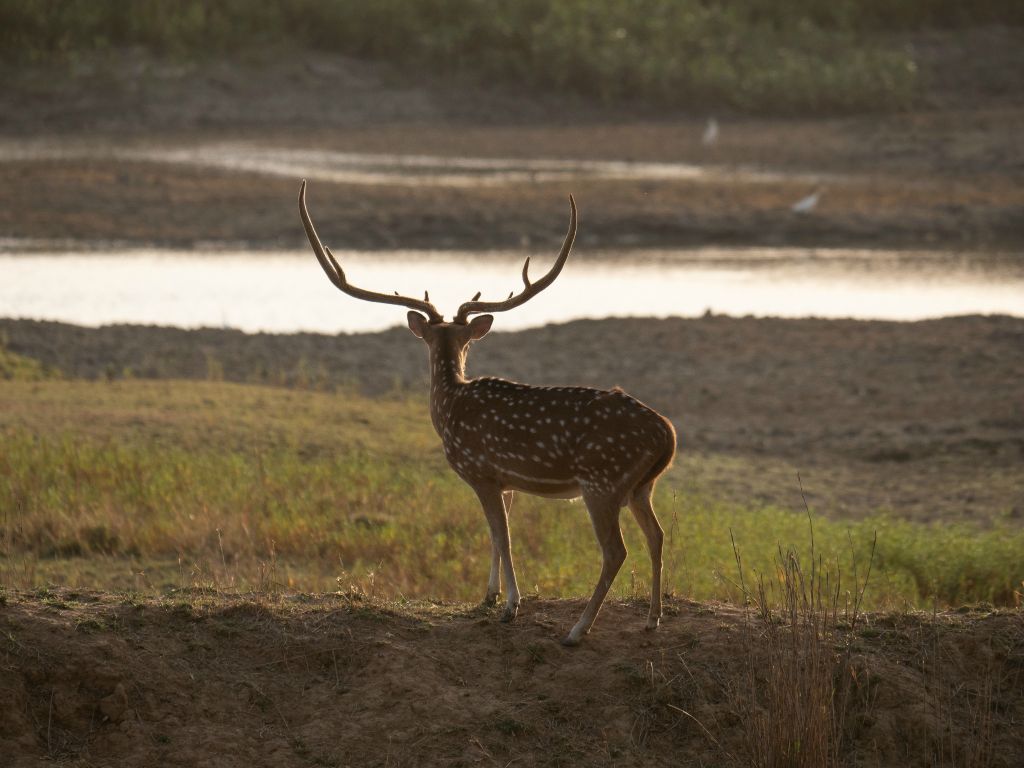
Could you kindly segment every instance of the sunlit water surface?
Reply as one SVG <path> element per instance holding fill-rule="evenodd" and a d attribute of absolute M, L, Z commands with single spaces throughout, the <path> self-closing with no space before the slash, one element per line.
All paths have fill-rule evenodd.
<path fill-rule="evenodd" d="M 1024 272 L 1017 259 L 921 252 L 894 253 L 841 249 L 693 249 L 574 255 L 557 281 L 540 296 L 502 317 L 499 328 L 516 329 L 575 319 L 614 316 L 694 316 L 709 312 L 734 315 L 912 320 L 961 314 L 996 313 L 1024 316 Z M 0 316 L 55 320 L 91 326 L 115 323 L 152 324 L 190 328 L 210 326 L 273 332 L 352 332 L 384 329 L 405 321 L 402 308 L 358 301 L 342 295 L 330 284 L 310 252 L 222 252 L 129 250 L 113 252 L 45 252 L 0 254 Z M 494 252 L 478 255 L 459 251 L 338 252 L 350 280 L 359 287 L 420 297 L 427 288 L 435 305 L 450 318 L 460 303 L 482 290 L 484 300 L 503 298 L 521 287 L 519 272 L 525 252 Z M 530 271 L 535 280 L 548 268 L 552 254 L 536 255 Z"/>

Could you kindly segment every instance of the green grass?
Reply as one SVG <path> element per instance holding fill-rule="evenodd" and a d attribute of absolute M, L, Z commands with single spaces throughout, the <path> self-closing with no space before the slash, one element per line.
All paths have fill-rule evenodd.
<path fill-rule="evenodd" d="M 35 381 L 56 378 L 60 378 L 60 373 L 50 368 L 37 360 L 19 355 L 6 350 L 0 339 L 0 380 Z"/>
<path fill-rule="evenodd" d="M 572 92 L 610 102 L 640 102 L 686 108 L 728 108 L 774 112 L 835 111 L 902 108 L 914 101 L 917 76 L 913 58 L 907 49 L 879 41 L 878 31 L 888 27 L 915 28 L 925 23 L 955 23 L 1020 19 L 1021 14 L 1010 0 L 988 0 L 969 11 L 950 12 L 937 0 L 917 0 L 894 9 L 879 0 L 868 3 L 815 0 L 745 0 L 723 4 L 686 0 L 571 0 L 495 3 L 478 0 L 275 0 L 257 4 L 236 0 L 216 2 L 144 0 L 8 0 L 0 6 L 0 47 L 8 58 L 46 60 L 127 45 L 139 45 L 156 52 L 188 57 L 207 55 L 208 50 L 238 52 L 286 46 L 318 49 L 392 62 L 404 68 L 466 74 L 485 83 L 499 81 L 557 92 Z"/>
<path fill-rule="evenodd" d="M 273 587 L 318 591 L 352 587 L 381 596 L 473 600 L 481 598 L 490 560 L 486 527 L 474 495 L 445 465 L 422 399 L 369 399 L 354 395 L 209 382 L 131 381 L 109 383 L 42 381 L 0 383 L 0 584 L 28 588 L 55 581 L 70 586 L 149 590 L 196 586 L 246 590 Z M 980 602 L 1011 605 L 1024 577 L 1024 529 L 997 522 L 987 527 L 913 524 L 882 516 L 854 523 L 815 518 L 815 551 L 851 585 L 855 566 L 863 579 L 874 530 L 879 536 L 867 606 L 897 607 Z M 686 457 L 660 486 L 656 506 L 667 533 L 666 589 L 699 599 L 737 597 L 731 535 L 738 542 L 747 574 L 775 572 L 778 546 L 808 555 L 808 519 L 804 511 L 740 507 L 717 501 L 710 490 L 683 483 L 687 462 L 714 459 Z M 517 496 L 511 523 L 521 589 L 549 596 L 589 594 L 599 569 L 599 554 L 583 505 Z M 649 579 L 649 563 L 637 525 L 625 513 L 622 522 L 631 556 L 615 584 L 619 594 L 642 594 Z"/>

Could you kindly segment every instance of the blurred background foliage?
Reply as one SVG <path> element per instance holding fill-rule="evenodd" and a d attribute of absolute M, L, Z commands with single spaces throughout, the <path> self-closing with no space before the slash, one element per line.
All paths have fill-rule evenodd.
<path fill-rule="evenodd" d="M 658 107 L 711 107 L 778 112 L 898 109 L 912 105 L 917 95 L 919 75 L 906 35 L 922 29 L 994 23 L 1024 24 L 1024 3 L 1019 0 L 978 0 L 969 4 L 947 0 L 735 0 L 721 4 L 696 0 L 525 0 L 501 3 L 483 0 L 268 0 L 258 3 L 235 0 L 1 0 L 0 5 L 0 51 L 8 63 L 73 62 L 76 56 L 135 45 L 160 56 L 195 58 L 302 47 L 393 63 L 401 69 L 419 69 L 557 93 L 571 93 L 607 102 L 639 102 Z"/>

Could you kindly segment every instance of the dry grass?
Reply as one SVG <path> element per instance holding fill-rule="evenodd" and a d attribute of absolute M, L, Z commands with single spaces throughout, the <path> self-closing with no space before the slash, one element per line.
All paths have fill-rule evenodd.
<path fill-rule="evenodd" d="M 773 573 L 757 573 L 753 591 L 748 590 L 739 549 L 733 541 L 739 583 L 744 603 L 744 672 L 734 693 L 739 716 L 749 724 L 745 746 L 749 764 L 764 768 L 818 768 L 841 765 L 844 730 L 857 673 L 851 663 L 850 632 L 855 632 L 872 568 L 877 540 L 873 540 L 864 580 L 860 581 L 856 553 L 851 539 L 853 590 L 844 592 L 838 563 L 828 564 L 815 550 L 813 523 L 808 510 L 810 547 L 807 572 L 797 551 L 779 548 Z"/>
<path fill-rule="evenodd" d="M 29 588 L 50 584 L 157 592 L 188 587 L 246 592 L 272 579 L 288 590 L 329 591 L 339 579 L 372 581 L 376 595 L 479 600 L 489 561 L 486 527 L 472 493 L 446 468 L 421 400 L 405 398 L 364 398 L 348 392 L 326 393 L 212 382 L 109 382 L 9 382 L 0 389 L 0 577 L 6 585 Z M 1024 532 L 1007 521 L 984 528 L 967 525 L 919 525 L 883 516 L 851 523 L 823 518 L 817 522 L 816 554 L 850 572 L 855 557 L 863 562 L 877 529 L 876 584 L 866 598 L 874 608 L 986 602 L 1011 606 L 1021 587 Z M 729 589 L 718 575 L 733 570 L 730 530 L 744 547 L 746 578 L 775 571 L 776 542 L 805 542 L 805 519 L 789 510 L 724 503 L 686 478 L 715 457 L 685 455 L 661 489 L 656 505 L 668 531 L 666 590 L 702 599 L 728 597 Z M 599 559 L 585 512 L 575 505 L 518 496 L 511 524 L 523 585 L 542 595 L 579 595 L 590 591 Z M 635 586 L 619 578 L 618 595 L 644 592 L 650 568 L 641 535 L 627 515 L 623 521 Z M 804 563 L 809 556 L 806 544 L 796 546 Z"/>

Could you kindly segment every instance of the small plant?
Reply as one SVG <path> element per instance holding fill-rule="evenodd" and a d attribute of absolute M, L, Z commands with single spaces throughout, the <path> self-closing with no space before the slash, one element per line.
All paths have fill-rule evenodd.
<path fill-rule="evenodd" d="M 60 378 L 59 372 L 52 368 L 34 359 L 9 351 L 6 347 L 6 340 L 0 336 L 0 380 L 31 381 L 41 381 L 47 379 Z"/>

